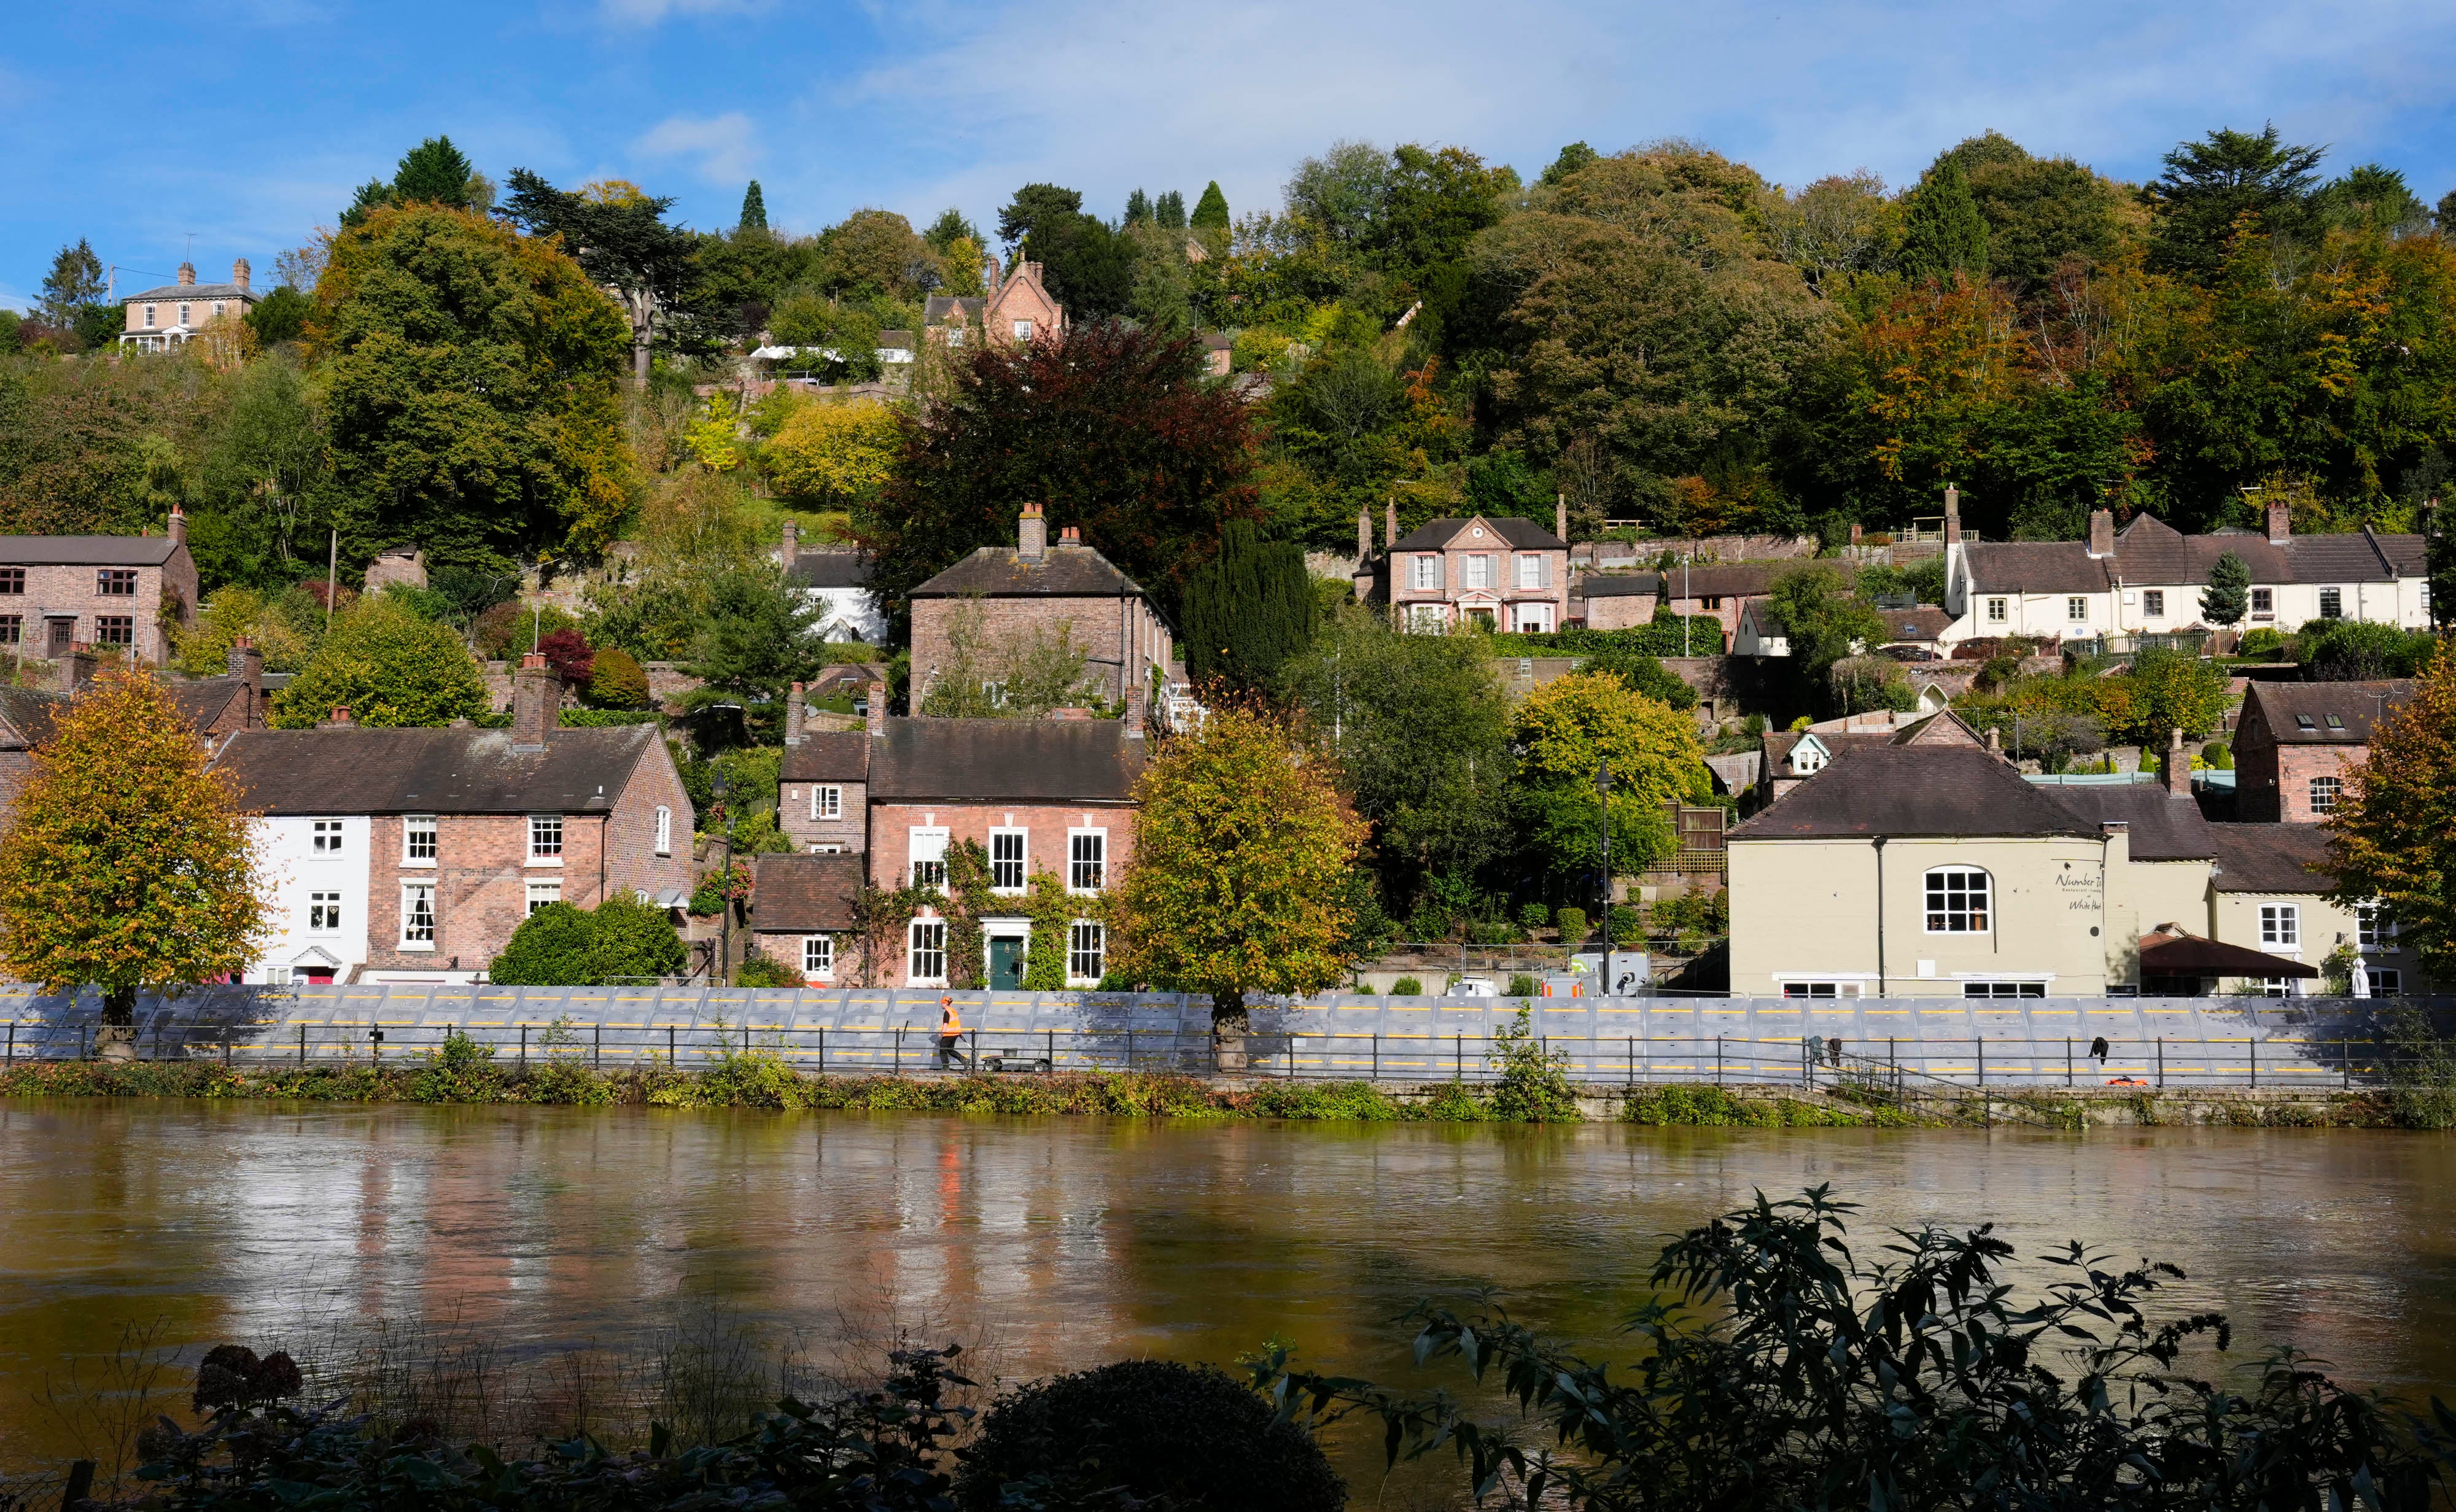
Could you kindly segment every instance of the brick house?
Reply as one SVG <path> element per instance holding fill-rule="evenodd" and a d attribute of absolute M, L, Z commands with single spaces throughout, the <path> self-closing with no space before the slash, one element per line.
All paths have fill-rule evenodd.
<path fill-rule="evenodd" d="M 1629 573 L 1586 573 L 1572 585 L 1568 605 L 1568 623 L 1592 629 L 1613 630 L 1642 627 L 1651 623 L 1663 587 L 1661 574 L 1648 571 Z"/>
<path fill-rule="evenodd" d="M 198 571 L 186 544 L 185 518 L 174 507 L 165 536 L 0 536 L 0 647 L 30 657 L 57 660 L 81 644 L 127 648 L 137 660 L 159 664 L 170 657 L 165 621 L 193 624 L 198 598 Z"/>
<path fill-rule="evenodd" d="M 862 854 L 867 848 L 869 763 L 872 742 L 867 731 L 802 731 L 789 716 L 779 780 L 779 823 L 796 852 Z M 873 707 L 883 699 L 883 692 L 872 692 Z"/>
<path fill-rule="evenodd" d="M 1563 628 L 1570 617 L 1565 504 L 1552 532 L 1524 518 L 1437 519 L 1397 540 L 1395 504 L 1385 510 L 1385 552 L 1377 563 L 1370 555 L 1370 514 L 1361 510 L 1358 519 L 1359 562 L 1355 584 L 1360 601 L 1386 603 L 1395 621 L 1410 629 L 1438 630 L 1471 622 L 1504 632 L 1549 633 Z"/>
<path fill-rule="evenodd" d="M 1065 526 L 1056 544 L 1050 544 L 1041 505 L 1023 506 L 1015 547 L 982 547 L 910 591 L 911 697 L 916 707 L 933 678 L 953 666 L 957 659 L 952 634 L 960 618 L 977 611 L 985 637 L 993 646 L 1070 625 L 1074 644 L 1089 658 L 1087 670 L 1104 697 L 1120 705 L 1146 698 L 1155 678 L 1165 678 L 1173 654 L 1173 633 L 1145 590 L 1080 539 L 1076 527 Z"/>
<path fill-rule="evenodd" d="M 1048 291 L 1039 262 L 1019 261 L 1011 274 L 1001 279 L 993 260 L 987 271 L 994 292 L 987 296 L 930 296 L 925 303 L 925 325 L 931 339 L 946 346 L 962 347 L 982 340 L 1018 345 L 1061 335 L 1066 327 L 1065 311 Z"/>
<path fill-rule="evenodd" d="M 802 974 L 813 986 L 849 985 L 861 979 L 856 918 L 851 905 L 863 883 L 864 861 L 858 854 L 764 854 L 757 859 L 754 875 L 752 938 L 760 953 Z"/>
<path fill-rule="evenodd" d="M 2343 790 L 2344 773 L 2364 764 L 2374 721 L 2410 701 L 2414 687 L 2409 680 L 2311 684 L 2250 683 L 2234 742 L 2239 816 L 2249 822 L 2316 824 L 2334 810 Z"/>
<path fill-rule="evenodd" d="M 245 801 L 264 811 L 257 828 L 275 876 L 274 938 L 248 980 L 477 981 L 524 916 L 553 901 L 589 908 L 622 890 L 679 909 L 692 887 L 693 807 L 656 725 L 557 729 L 555 674 L 534 655 L 518 670 L 512 728 L 358 728 L 339 710 L 334 723 L 310 730 L 247 730 L 227 741 L 215 763 L 237 777 Z"/>
<path fill-rule="evenodd" d="M 860 642 L 872 645 L 886 644 L 889 627 L 885 612 L 870 583 L 870 562 L 866 554 L 848 548 L 807 549 L 800 544 L 798 523 L 788 519 L 784 524 L 778 559 L 788 583 L 821 611 L 817 633 L 826 642 Z"/>
<path fill-rule="evenodd" d="M 235 260 L 230 283 L 199 286 L 193 262 L 181 262 L 174 284 L 146 290 L 124 298 L 125 321 L 120 346 L 162 352 L 187 341 L 215 318 L 242 319 L 261 297 L 252 293 L 250 262 L 243 258 Z"/>

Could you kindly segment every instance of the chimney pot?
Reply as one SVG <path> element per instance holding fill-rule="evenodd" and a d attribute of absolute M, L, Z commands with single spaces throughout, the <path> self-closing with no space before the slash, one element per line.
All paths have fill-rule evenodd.
<path fill-rule="evenodd" d="M 1060 544 L 1080 544 L 1079 526 L 1069 525 L 1061 528 L 1060 535 Z"/>
<path fill-rule="evenodd" d="M 250 291 L 252 274 L 251 265 L 248 259 L 241 257 L 235 259 L 233 267 L 232 283 L 242 292 Z"/>
<path fill-rule="evenodd" d="M 333 708 L 329 723 L 333 728 L 348 727 L 352 725 L 351 710 L 347 705 L 339 705 Z"/>
<path fill-rule="evenodd" d="M 1041 505 L 1034 502 L 1023 505 L 1018 527 L 1018 555 L 1024 561 L 1037 562 L 1045 557 L 1047 541 L 1047 524 Z"/>
<path fill-rule="evenodd" d="M 2088 556 L 2096 561 L 2113 556 L 2115 551 L 2115 535 L 2111 509 L 2097 509 L 2090 515 Z"/>
<path fill-rule="evenodd" d="M 874 680 L 869 685 L 867 697 L 867 732 L 871 737 L 884 737 L 888 696 L 887 684 Z"/>
<path fill-rule="evenodd" d="M 805 684 L 796 681 L 790 686 L 787 702 L 784 741 L 787 746 L 795 746 L 805 742 L 806 703 Z"/>
<path fill-rule="evenodd" d="M 541 653 L 524 654 L 515 674 L 512 732 L 514 749 L 543 749 L 549 732 L 559 721 L 560 681 Z"/>

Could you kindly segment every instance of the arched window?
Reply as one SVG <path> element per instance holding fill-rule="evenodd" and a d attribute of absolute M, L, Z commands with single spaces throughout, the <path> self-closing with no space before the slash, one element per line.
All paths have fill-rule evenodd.
<path fill-rule="evenodd" d="M 1945 867 L 1925 872 L 1926 933 L 1986 933 L 1990 927 L 1990 875 L 1982 869 Z"/>

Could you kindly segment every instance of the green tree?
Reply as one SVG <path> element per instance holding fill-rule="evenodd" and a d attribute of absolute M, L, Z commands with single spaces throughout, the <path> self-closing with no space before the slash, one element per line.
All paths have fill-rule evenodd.
<path fill-rule="evenodd" d="M 1021 187 L 1000 213 L 997 233 L 1000 241 L 1011 247 L 1020 246 L 1034 231 L 1081 215 L 1082 197 L 1080 192 L 1047 183 L 1033 183 Z"/>
<path fill-rule="evenodd" d="M 1535 859 L 1555 875 L 1572 876 L 1599 867 L 1602 826 L 1607 807 L 1597 778 L 1607 762 L 1611 774 L 1607 805 L 1615 872 L 1635 872 L 1677 846 L 1666 805 L 1704 800 L 1709 787 L 1692 719 L 1627 688 L 1616 676 L 1580 671 L 1541 685 L 1522 700 L 1513 716 L 1511 738 L 1518 753 L 1518 803 L 1520 832 Z"/>
<path fill-rule="evenodd" d="M 634 381 L 645 388 L 648 380 L 651 350 L 663 331 L 668 338 L 689 338 L 706 316 L 696 241 L 688 233 L 664 220 L 674 199 L 631 193 L 601 196 L 560 190 L 527 169 L 514 169 L 506 179 L 513 192 L 505 207 L 511 219 L 537 235 L 559 235 L 563 247 L 598 285 L 614 290 L 629 320 Z"/>
<path fill-rule="evenodd" d="M 768 220 L 761 185 L 757 179 L 751 179 L 747 185 L 737 222 L 737 230 L 768 230 Z"/>
<path fill-rule="evenodd" d="M 137 991 L 176 989 L 238 971 L 253 962 L 271 884 L 256 866 L 251 822 L 228 775 L 211 770 L 195 733 L 164 688 L 142 669 L 110 668 L 89 690 L 55 713 L 52 739 L 32 755 L 31 771 L 0 839 L 0 962 L 14 977 L 57 993 L 93 983 L 103 992 L 106 1025 L 131 1027 Z"/>
<path fill-rule="evenodd" d="M 1341 980 L 1354 916 L 1346 905 L 1345 876 L 1365 831 L 1337 789 L 1332 762 L 1301 758 L 1295 735 L 1283 722 L 1257 708 L 1233 705 L 1212 709 L 1198 729 L 1167 741 L 1152 757 L 1136 789 L 1139 809 L 1134 853 L 1111 900 L 1113 970 L 1129 979 L 1213 997 L 1215 1026 L 1226 1056 L 1240 1065 L 1247 996 L 1320 991 Z"/>
<path fill-rule="evenodd" d="M 1877 610 L 1847 589 L 1839 573 L 1828 563 L 1812 562 L 1786 571 L 1772 582 L 1766 605 L 1787 635 L 1791 662 L 1810 679 L 1823 679 L 1834 663 L 1852 654 L 1856 646 L 1875 644 L 1885 639 L 1885 626 Z"/>
<path fill-rule="evenodd" d="M 349 708 L 353 724 L 370 727 L 436 726 L 490 713 L 482 673 L 457 633 L 378 600 L 364 601 L 340 614 L 307 666 L 273 700 L 271 722 L 279 728 L 307 728 L 325 721 L 336 707 Z"/>
<path fill-rule="evenodd" d="M 1613 649 L 1587 656 L 1577 664 L 1580 672 L 1607 674 L 1617 678 L 1630 690 L 1678 711 L 1691 709 L 1698 702 L 1694 689 L 1652 656 L 1638 651 Z"/>
<path fill-rule="evenodd" d="M 465 212 L 415 206 L 377 211 L 336 241 L 318 287 L 311 341 L 324 358 L 320 376 L 341 495 L 336 512 L 349 547 L 360 553 L 413 540 L 441 563 L 499 562 L 557 545 L 597 550 L 613 540 L 628 508 L 628 463 L 618 403 L 624 318 L 580 267 L 552 248 Z"/>
<path fill-rule="evenodd" d="M 2228 129 L 2214 130 L 2201 141 L 2180 143 L 2163 157 L 2165 173 L 2147 188 L 2153 215 L 2149 265 L 2153 271 L 2169 272 L 2204 281 L 2215 276 L 2227 259 L 2226 247 L 2242 216 L 2250 215 L 2262 233 L 2299 236 L 2306 228 L 2307 203 L 2324 149 L 2283 143 L 2273 122 L 2256 135 Z"/>
<path fill-rule="evenodd" d="M 1225 234 L 1230 226 L 1230 213 L 1228 204 L 1217 181 L 1212 179 L 1198 199 L 1187 222 L 1189 228 L 1197 232 L 1215 231 Z"/>
<path fill-rule="evenodd" d="M 2446 880 L 2456 873 L 2456 657 L 2445 639 L 2419 677 L 2411 701 L 2373 726 L 2367 762 L 2350 766 L 2338 809 L 2326 819 L 2334 901 L 2349 907 L 2377 903 L 2397 923 L 2401 938 L 2417 950 L 2425 974 L 2443 981 L 2456 975 L 2456 892 Z"/>
<path fill-rule="evenodd" d="M 686 958 L 686 950 L 666 911 L 628 891 L 616 891 L 589 911 L 563 902 L 541 907 L 524 918 L 488 969 L 489 980 L 501 985 L 539 986 L 601 985 L 663 977 L 679 972 Z"/>
<path fill-rule="evenodd" d="M 1191 677 L 1205 683 L 1216 681 L 1238 690 L 1260 690 L 1272 684 L 1283 664 L 1305 648 L 1312 637 L 1315 598 L 1301 547 L 1292 542 L 1259 541 L 1251 526 L 1238 521 L 1224 530 L 1218 555 L 1190 577 L 1186 594 L 1182 639 Z"/>
<path fill-rule="evenodd" d="M 591 914 L 595 934 L 592 960 L 593 979 L 600 984 L 676 975 L 686 964 L 686 950 L 668 911 L 628 890 L 618 890 L 599 904 Z"/>
<path fill-rule="evenodd" d="M 1136 238 L 1089 215 L 1079 214 L 1041 219 L 1033 226 L 1021 245 L 1022 257 L 1041 264 L 1044 279 L 1053 296 L 1067 307 L 1070 320 L 1106 320 L 1128 313 L 1134 303 Z"/>
<path fill-rule="evenodd" d="M 259 345 L 268 351 L 282 342 L 298 340 L 303 335 L 315 310 L 313 298 L 284 283 L 272 290 L 246 314 L 245 321 L 255 332 Z"/>
<path fill-rule="evenodd" d="M 2375 162 L 2359 166 L 2314 192 L 2309 202 L 2312 215 L 2320 224 L 2361 234 L 2393 236 L 2420 234 L 2431 228 L 2431 211 L 2411 191 L 2401 173 Z"/>
<path fill-rule="evenodd" d="M 815 633 L 825 607 L 787 583 L 780 565 L 763 557 L 732 566 L 705 584 L 701 621 L 686 660 L 686 669 L 703 684 L 684 700 L 692 708 L 722 703 L 740 703 L 753 725 L 765 727 L 780 719 L 791 683 L 813 679 L 821 663 L 822 644 Z"/>
<path fill-rule="evenodd" d="M 1538 184 L 1547 188 L 1559 185 L 1579 170 L 1597 160 L 1601 155 L 1585 141 L 1581 140 L 1565 146 L 1538 178 Z"/>
<path fill-rule="evenodd" d="M 592 706 L 612 709 L 641 709 L 649 706 L 650 691 L 646 674 L 638 660 L 618 646 L 605 646 L 595 651 L 585 697 Z"/>
<path fill-rule="evenodd" d="M 2041 290 L 2068 258 L 2096 263 L 2113 257 L 2120 239 L 2121 189 L 2070 158 L 2037 158 L 1995 132 L 1963 141 L 1945 155 L 1959 163 L 1987 229 L 1987 275 L 2009 281 L 2025 296 Z"/>
<path fill-rule="evenodd" d="M 2179 727 L 2190 736 L 2203 736 L 2220 725 L 2232 694 L 2224 669 L 2182 651 L 2156 649 L 2138 652 L 2131 667 L 2116 680 L 2124 698 L 2121 717 L 2108 719 L 2114 733 L 2142 742 L 2162 745 L 2170 731 Z"/>
<path fill-rule="evenodd" d="M 1187 212 L 1181 191 L 1170 190 L 1159 194 L 1154 204 L 1153 216 L 1155 224 L 1161 230 L 1182 232 L 1188 229 Z"/>
<path fill-rule="evenodd" d="M 40 308 L 48 323 L 58 330 L 72 329 L 82 309 L 100 300 L 106 290 L 103 266 L 85 237 L 72 247 L 62 247 L 41 285 Z"/>
<path fill-rule="evenodd" d="M 1305 711 L 1309 738 L 1324 749 L 1359 814 L 1372 826 L 1385 895 L 1405 904 L 1435 874 L 1472 876 L 1500 855 L 1509 839 L 1506 807 L 1511 761 L 1506 700 L 1485 642 L 1472 633 L 1440 636 L 1401 634 L 1371 610 L 1351 605 L 1322 625 L 1311 647 L 1282 667 L 1281 692 Z"/>
<path fill-rule="evenodd" d="M 391 181 L 372 180 L 358 190 L 353 204 L 338 216 L 341 230 L 348 231 L 361 226 L 372 212 L 387 207 L 421 204 L 482 213 L 492 208 L 493 187 L 445 135 L 423 140 L 401 157 Z"/>
<path fill-rule="evenodd" d="M 1120 569 L 1152 591 L 1173 617 L 1186 578 L 1211 555 L 1226 523 L 1259 515 L 1249 480 L 1255 444 L 1252 417 L 1239 398 L 1203 381 L 1197 344 L 1110 324 L 1072 324 L 1058 340 L 987 344 L 957 371 L 949 393 L 908 421 L 897 467 L 874 505 L 856 507 L 853 532 L 873 557 L 872 588 L 900 609 L 904 592 L 979 546 L 1012 545 L 1022 503 L 1042 501 L 1051 532 L 1071 524 Z"/>
<path fill-rule="evenodd" d="M 2239 555 L 2229 551 L 2221 554 L 2210 568 L 2208 584 L 2199 600 L 2201 616 L 2214 625 L 2228 626 L 2241 623 L 2248 612 L 2251 574 L 2247 565 Z"/>
<path fill-rule="evenodd" d="M 1915 279 L 1948 279 L 1957 273 L 1976 278 L 1986 273 L 1989 261 L 1988 224 L 1971 192 L 1969 181 L 1959 162 L 1948 155 L 1909 196 L 1897 263 L 1904 275 Z"/>

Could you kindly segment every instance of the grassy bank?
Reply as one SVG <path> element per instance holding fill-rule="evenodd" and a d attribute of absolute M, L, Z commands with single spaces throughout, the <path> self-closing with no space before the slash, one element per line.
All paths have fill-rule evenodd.
<path fill-rule="evenodd" d="M 163 1097 L 358 1103 L 491 1104 L 870 1111 L 1375 1121 L 1521 1122 L 1505 1084 L 1434 1083 L 1412 1089 L 1353 1081 L 1262 1082 L 1238 1087 L 1189 1076 L 1146 1073 L 943 1077 L 808 1076 L 768 1055 L 735 1055 L 706 1070 L 625 1069 L 600 1073 L 574 1059 L 508 1066 L 479 1054 L 421 1056 L 378 1065 L 231 1068 L 209 1062 L 119 1063 L 86 1061 L 22 1063 L 0 1073 L 0 1097 Z M 1624 1099 L 1589 1099 L 1628 1121 L 1650 1125 L 1797 1127 L 1907 1124 L 1913 1121 L 1890 1111 L 1848 1112 L 1785 1097 L 1758 1098 L 1706 1087 L 1645 1089 Z M 1576 1113 L 1554 1100 L 1555 1121 L 1573 1121 Z"/>

